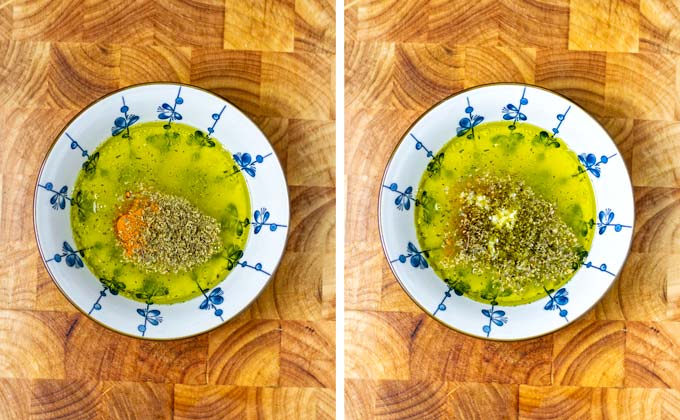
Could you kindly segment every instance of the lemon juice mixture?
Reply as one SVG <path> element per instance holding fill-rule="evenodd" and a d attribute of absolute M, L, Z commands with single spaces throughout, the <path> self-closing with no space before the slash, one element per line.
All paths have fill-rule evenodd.
<path fill-rule="evenodd" d="M 474 128 L 474 137 L 454 137 L 432 159 L 420 182 L 415 217 L 418 240 L 435 272 L 456 292 L 478 301 L 503 305 L 520 305 L 544 297 L 546 290 L 557 289 L 567 282 L 583 262 L 590 249 L 594 233 L 596 208 L 594 193 L 587 172 L 581 170 L 578 158 L 560 138 L 555 138 L 539 127 L 524 123 L 517 124 L 511 129 L 505 121 L 482 124 Z"/>
<path fill-rule="evenodd" d="M 244 176 L 228 151 L 204 133 L 186 125 L 159 121 L 140 124 L 129 128 L 129 134 L 113 136 L 100 145 L 84 165 L 76 182 L 71 217 L 75 242 L 83 252 L 83 261 L 102 282 L 128 298 L 161 304 L 182 302 L 201 294 L 201 289 L 208 289 L 220 282 L 234 267 L 241 255 L 247 240 L 249 229 L 250 200 Z"/>

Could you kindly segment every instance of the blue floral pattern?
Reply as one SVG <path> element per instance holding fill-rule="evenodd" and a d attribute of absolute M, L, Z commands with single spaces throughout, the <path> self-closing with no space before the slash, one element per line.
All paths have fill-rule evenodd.
<path fill-rule="evenodd" d="M 81 258 L 84 254 L 85 249 L 78 250 L 74 250 L 72 246 L 65 240 L 62 245 L 62 254 L 54 254 L 53 258 L 46 260 L 47 263 L 53 261 L 59 263 L 64 259 L 67 266 L 76 268 L 77 269 L 85 267 Z"/>
<path fill-rule="evenodd" d="M 79 149 L 81 151 L 81 155 L 84 157 L 89 157 L 88 151 L 83 148 L 77 141 L 73 139 L 71 135 L 67 132 L 65 134 L 69 139 L 71 142 L 69 147 L 73 150 Z"/>
<path fill-rule="evenodd" d="M 484 117 L 479 115 L 473 115 L 474 108 L 471 106 L 469 98 L 465 98 L 467 99 L 467 106 L 464 111 L 469 115 L 459 120 L 459 126 L 457 129 L 457 136 L 461 137 L 467 133 L 470 133 L 465 136 L 469 139 L 474 139 L 474 128 L 481 123 L 484 119 Z"/>
<path fill-rule="evenodd" d="M 489 323 L 481 328 L 485 334 L 488 338 L 492 329 L 492 325 L 494 324 L 499 327 L 501 327 L 507 323 L 508 319 L 505 311 L 501 310 L 494 310 L 495 306 L 493 303 L 490 309 L 482 309 L 481 312 L 485 317 L 489 318 Z"/>
<path fill-rule="evenodd" d="M 269 157 L 272 154 L 270 153 L 264 156 L 257 154 L 254 161 L 249 153 L 237 153 L 232 156 L 239 167 L 234 166 L 234 172 L 230 175 L 234 175 L 240 171 L 246 172 L 249 176 L 254 177 L 256 176 L 256 170 L 255 165 L 263 162 L 265 158 Z"/>
<path fill-rule="evenodd" d="M 598 213 L 598 220 L 597 225 L 599 229 L 598 232 L 600 235 L 604 234 L 608 227 L 612 226 L 616 232 L 620 232 L 624 228 L 633 228 L 629 225 L 617 224 L 612 224 L 615 214 L 611 209 L 607 208 L 607 209 Z"/>
<path fill-rule="evenodd" d="M 229 271 L 230 271 L 237 266 L 240 266 L 245 268 L 249 268 L 268 275 L 272 274 L 262 269 L 263 265 L 261 263 L 257 263 L 254 265 L 249 265 L 247 261 L 241 261 L 244 254 L 242 250 L 236 246 L 232 246 L 228 251 L 226 256 L 227 262 L 227 267 Z"/>
<path fill-rule="evenodd" d="M 511 130 L 515 130 L 517 121 L 527 121 L 527 116 L 521 112 L 521 107 L 528 104 L 528 100 L 525 96 L 526 92 L 526 87 L 524 87 L 521 98 L 519 102 L 519 106 L 516 106 L 510 103 L 509 103 L 502 109 L 503 115 L 504 120 L 512 121 L 512 124 L 507 127 Z"/>
<path fill-rule="evenodd" d="M 207 128 L 208 136 L 209 137 L 214 133 L 215 127 L 217 123 L 220 119 L 223 113 L 226 108 L 225 104 L 222 109 L 221 109 L 219 113 L 212 114 L 211 118 L 212 118 L 213 122 L 212 126 Z"/>
<path fill-rule="evenodd" d="M 602 155 L 598 161 L 596 156 L 591 153 L 584 153 L 577 156 L 582 166 L 578 166 L 579 173 L 586 171 L 590 173 L 597 178 L 599 178 L 601 174 L 600 164 L 607 164 L 611 158 L 617 155 L 615 154 L 610 156 Z"/>
<path fill-rule="evenodd" d="M 54 185 L 50 182 L 48 182 L 43 185 L 39 183 L 39 187 L 40 187 L 50 192 L 54 193 L 50 199 L 50 203 L 53 209 L 57 210 L 61 209 L 65 209 L 67 201 L 70 203 L 72 199 L 68 197 L 67 193 L 68 191 L 68 186 L 66 185 L 59 189 L 59 191 L 54 190 Z"/>
<path fill-rule="evenodd" d="M 559 133 L 559 129 L 567 115 L 571 107 L 570 104 L 563 114 L 558 114 L 556 118 L 557 118 L 558 122 L 557 126 L 553 128 L 552 129 L 553 136 L 557 135 Z"/>
<path fill-rule="evenodd" d="M 616 276 L 616 274 L 608 270 L 607 264 L 603 263 L 598 266 L 589 261 L 583 264 L 586 268 L 590 268 L 597 269 L 612 276 Z"/>
<path fill-rule="evenodd" d="M 430 158 L 433 156 L 433 152 L 424 145 L 414 134 L 410 133 L 410 136 L 414 139 L 416 143 L 415 146 L 416 150 L 421 150 L 421 149 L 425 151 L 428 158 Z"/>
<path fill-rule="evenodd" d="M 224 300 L 222 288 L 218 287 L 214 288 L 208 295 L 207 292 L 210 289 L 202 289 L 199 284 L 202 293 L 205 298 L 202 302 L 199 307 L 200 310 L 213 310 L 215 316 L 219 317 L 221 321 L 224 321 L 223 317 L 222 317 L 224 311 L 216 306 L 223 304 Z"/>
<path fill-rule="evenodd" d="M 107 290 L 113 295 L 118 295 L 119 291 L 125 289 L 126 285 L 122 283 L 115 280 L 100 279 L 100 281 L 103 285 L 103 289 L 101 290 L 97 299 L 88 313 L 90 316 L 94 311 L 98 311 L 102 309 L 102 306 L 100 302 L 103 298 L 107 296 Z"/>
<path fill-rule="evenodd" d="M 409 210 L 411 206 L 411 201 L 415 202 L 415 198 L 413 196 L 413 186 L 408 186 L 403 192 L 398 190 L 398 186 L 397 183 L 392 183 L 388 186 L 383 184 L 383 187 L 388 189 L 398 194 L 394 202 L 398 210 Z"/>
<path fill-rule="evenodd" d="M 172 106 L 167 103 L 163 103 L 162 105 L 157 108 L 158 118 L 162 120 L 167 120 L 168 122 L 164 127 L 168 129 L 173 121 L 178 121 L 183 119 L 182 115 L 178 112 L 176 110 L 179 105 L 183 104 L 184 101 L 182 97 L 180 96 L 182 87 L 180 86 L 176 97 Z"/>
<path fill-rule="evenodd" d="M 139 116 L 132 113 L 128 114 L 129 108 L 125 102 L 124 96 L 122 96 L 122 101 L 123 105 L 120 109 L 120 112 L 123 113 L 123 117 L 119 117 L 114 120 L 114 124 L 111 130 L 112 132 L 112 136 L 116 136 L 124 132 L 122 136 L 124 138 L 129 138 L 130 133 L 129 128 L 139 120 Z"/>
<path fill-rule="evenodd" d="M 565 319 L 568 323 L 568 317 L 567 319 L 568 310 L 561 308 L 569 302 L 568 293 L 565 288 L 561 288 L 553 294 L 551 294 L 552 290 L 549 290 L 544 287 L 546 293 L 550 299 L 543 308 L 548 311 L 557 310 L 559 311 L 559 315 Z"/>
<path fill-rule="evenodd" d="M 452 297 L 451 290 L 452 292 L 453 288 L 449 286 L 447 290 L 446 292 L 445 290 L 444 296 L 440 303 L 438 305 L 436 309 L 433 313 L 433 317 L 434 316 L 440 311 L 444 311 L 448 308 L 447 307 L 444 302 L 447 301 L 445 300 Z"/>
<path fill-rule="evenodd" d="M 269 226 L 269 230 L 273 232 L 279 228 L 283 228 L 288 227 L 285 225 L 268 222 L 270 216 L 270 212 L 265 208 L 259 210 L 255 210 L 254 215 L 254 219 L 252 223 L 254 227 L 254 234 L 258 234 L 264 226 Z"/>
<path fill-rule="evenodd" d="M 391 263 L 399 262 L 404 264 L 408 259 L 412 267 L 417 268 L 425 269 L 429 267 L 426 259 L 429 255 L 429 251 L 425 250 L 420 252 L 412 242 L 408 242 L 407 247 L 407 254 L 405 255 L 403 254 L 399 255 L 397 259 L 391 260 Z"/>
<path fill-rule="evenodd" d="M 163 320 L 160 310 L 156 309 L 150 309 L 150 303 L 147 303 L 146 308 L 138 308 L 137 313 L 144 318 L 144 323 L 137 326 L 139 333 L 140 331 L 143 338 L 147 330 L 148 323 L 153 326 L 158 326 Z"/>

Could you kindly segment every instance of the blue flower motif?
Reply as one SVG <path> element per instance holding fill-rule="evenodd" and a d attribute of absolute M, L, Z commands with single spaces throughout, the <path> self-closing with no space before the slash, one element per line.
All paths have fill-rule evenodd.
<path fill-rule="evenodd" d="M 391 191 L 398 193 L 398 194 L 394 202 L 398 210 L 409 210 L 411 206 L 411 201 L 415 201 L 415 198 L 413 196 L 413 187 L 411 186 L 408 187 L 402 192 L 398 190 L 398 185 L 395 183 L 393 183 L 388 186 L 383 184 L 383 187 L 388 189 Z"/>
<path fill-rule="evenodd" d="M 589 261 L 583 264 L 586 268 L 590 268 L 597 269 L 603 272 L 610 274 L 611 276 L 615 276 L 616 274 L 610 271 L 608 271 L 608 266 L 604 263 L 598 266 Z"/>
<path fill-rule="evenodd" d="M 528 104 L 528 100 L 525 96 L 526 90 L 526 86 L 523 90 L 522 96 L 519 103 L 519 107 L 512 104 L 508 104 L 502 109 L 503 115 L 503 120 L 513 121 L 509 128 L 514 131 L 517 121 L 527 121 L 527 116 L 523 113 L 521 111 L 522 106 Z"/>
<path fill-rule="evenodd" d="M 39 184 L 39 188 L 40 187 L 50 192 L 54 193 L 50 199 L 50 203 L 53 209 L 57 210 L 61 209 L 65 209 L 66 201 L 71 202 L 71 198 L 67 197 L 68 186 L 64 185 L 59 191 L 53 190 L 54 186 L 51 182 L 47 182 L 47 183 L 43 185 Z"/>
<path fill-rule="evenodd" d="M 607 164 L 609 160 L 617 154 L 609 156 L 601 155 L 599 162 L 594 154 L 590 153 L 587 154 L 583 153 L 578 156 L 580 163 L 584 166 L 585 170 L 593 174 L 597 178 L 599 178 L 601 174 L 600 164 Z M 579 172 L 584 172 L 583 168 L 579 166 Z"/>
<path fill-rule="evenodd" d="M 598 218 L 599 220 L 597 224 L 599 228 L 598 232 L 600 235 L 604 234 L 608 226 L 613 226 L 616 232 L 620 232 L 624 228 L 631 228 L 632 226 L 612 223 L 615 216 L 614 212 L 608 208 L 607 209 L 598 213 Z"/>
<path fill-rule="evenodd" d="M 553 290 L 548 290 L 544 287 L 545 291 L 550 298 L 550 299 L 543 308 L 549 311 L 555 310 L 559 310 L 559 315 L 565 319 L 568 323 L 567 314 L 568 316 L 568 310 L 561 308 L 569 302 L 568 291 L 564 288 L 560 288 L 554 295 L 550 293 Z"/>
<path fill-rule="evenodd" d="M 201 290 L 205 298 L 202 302 L 199 307 L 200 310 L 207 310 L 214 309 L 214 315 L 218 317 L 223 321 L 225 320 L 222 318 L 223 310 L 217 307 L 217 305 L 221 305 L 224 301 L 223 292 L 220 287 L 216 287 L 208 295 L 206 294 L 207 290 Z"/>
<path fill-rule="evenodd" d="M 483 332 L 485 332 L 487 337 L 489 337 L 492 328 L 492 324 L 501 327 L 508 322 L 508 318 L 505 316 L 506 312 L 502 310 L 494 310 L 495 305 L 492 305 L 490 310 L 482 309 L 481 311 L 483 315 L 489 318 L 489 324 L 482 327 Z"/>
<path fill-rule="evenodd" d="M 425 151 L 428 158 L 430 158 L 433 156 L 433 152 L 424 145 L 414 134 L 410 133 L 410 136 L 414 139 L 416 143 L 415 146 L 416 150 L 421 150 L 421 149 Z"/>
<path fill-rule="evenodd" d="M 69 147 L 73 150 L 78 149 L 81 151 L 81 155 L 84 157 L 89 157 L 88 151 L 83 148 L 76 140 L 75 141 L 67 131 L 65 134 L 69 139 L 71 142 Z"/>
<path fill-rule="evenodd" d="M 104 286 L 102 290 L 100 291 L 99 296 L 88 313 L 90 315 L 96 310 L 101 310 L 102 306 L 100 302 L 102 298 L 106 297 L 108 291 L 113 295 L 118 295 L 120 290 L 124 290 L 126 286 L 124 283 L 113 280 L 102 279 L 99 280 Z"/>
<path fill-rule="evenodd" d="M 270 212 L 265 208 L 259 210 L 255 210 L 254 215 L 254 220 L 252 224 L 254 227 L 254 234 L 258 234 L 264 226 L 269 226 L 269 230 L 273 232 L 277 230 L 280 227 L 288 227 L 285 225 L 274 223 L 266 223 L 270 216 Z"/>
<path fill-rule="evenodd" d="M 256 176 L 256 170 L 255 165 L 263 162 L 265 158 L 269 157 L 272 154 L 270 153 L 264 156 L 257 154 L 254 161 L 249 153 L 237 153 L 233 155 L 233 160 L 237 163 L 238 167 L 234 166 L 234 171 L 232 175 L 241 171 L 246 172 L 249 176 L 254 177 Z"/>
<path fill-rule="evenodd" d="M 553 135 L 553 136 L 558 134 L 559 133 L 559 129 L 569 111 L 571 107 L 570 105 L 563 114 L 558 114 L 557 117 L 558 122 L 557 126 L 552 129 Z"/>
<path fill-rule="evenodd" d="M 54 261 L 59 264 L 64 258 L 68 267 L 83 268 L 84 266 L 83 262 L 81 258 L 84 254 L 85 249 L 78 250 L 74 250 L 72 246 L 66 241 L 64 241 L 62 245 L 63 254 L 55 254 L 52 258 L 47 260 L 46 262 Z"/>
<path fill-rule="evenodd" d="M 257 263 L 253 266 L 254 265 L 249 265 L 247 261 L 238 262 L 238 263 L 241 267 L 248 268 L 252 269 L 256 271 L 261 272 L 267 275 L 271 275 L 272 274 L 268 272 L 264 270 L 263 271 L 263 266 L 261 263 Z"/>
<path fill-rule="evenodd" d="M 444 303 L 446 300 L 452 296 L 451 292 L 453 289 L 450 285 L 447 291 L 445 291 L 444 296 L 442 300 L 438 305 L 436 309 L 433 313 L 433 316 L 437 314 L 440 311 L 445 311 L 447 308 L 445 304 Z"/>
<path fill-rule="evenodd" d="M 147 331 L 147 324 L 151 324 L 153 326 L 158 326 L 164 319 L 159 315 L 161 314 L 160 310 L 154 309 L 149 309 L 150 305 L 148 302 L 146 308 L 138 308 L 137 312 L 140 316 L 144 317 L 144 324 L 139 324 L 137 328 L 142 334 L 140 335 L 145 336 L 145 332 Z"/>
<path fill-rule="evenodd" d="M 249 268 L 268 275 L 272 274 L 264 270 L 261 263 L 257 263 L 253 266 L 254 265 L 249 265 L 247 261 L 240 261 L 244 254 L 242 250 L 233 244 L 228 251 L 226 256 L 227 262 L 227 267 L 230 271 L 237 266 L 240 266 L 245 268 Z"/>
<path fill-rule="evenodd" d="M 176 111 L 177 106 L 181 105 L 184 101 L 182 97 L 180 96 L 182 87 L 180 86 L 176 97 L 172 106 L 167 103 L 163 103 L 162 105 L 157 108 L 158 118 L 162 120 L 168 120 L 168 124 L 164 125 L 165 129 L 170 128 L 170 123 L 176 120 L 182 120 L 182 115 Z"/>
<path fill-rule="evenodd" d="M 139 116 L 132 114 L 128 114 L 129 108 L 126 104 L 123 96 L 122 99 L 123 105 L 119 111 L 125 115 L 123 117 L 119 117 L 114 120 L 114 124 L 112 128 L 112 136 L 116 136 L 121 133 L 125 132 L 122 137 L 129 138 L 129 127 L 136 123 L 139 119 Z"/>
<path fill-rule="evenodd" d="M 212 114 L 211 119 L 215 122 L 213 122 L 212 126 L 207 128 L 208 136 L 209 138 L 214 132 L 214 130 L 216 125 L 220 118 L 221 118 L 222 114 L 226 108 L 225 104 L 219 113 Z"/>
<path fill-rule="evenodd" d="M 407 255 L 401 254 L 397 259 L 391 260 L 392 264 L 396 262 L 405 263 L 408 259 L 412 267 L 417 268 L 425 269 L 429 267 L 426 257 L 429 257 L 429 251 L 419 251 L 416 247 L 412 242 L 408 242 L 407 247 Z"/>
<path fill-rule="evenodd" d="M 465 112 L 470 116 L 460 119 L 459 123 L 459 127 L 457 129 L 457 136 L 461 137 L 469 132 L 467 136 L 468 139 L 474 139 L 474 128 L 481 123 L 484 119 L 484 117 L 479 115 L 473 115 L 472 113 L 474 110 L 470 103 L 469 98 L 466 98 L 468 106 L 465 108 Z"/>

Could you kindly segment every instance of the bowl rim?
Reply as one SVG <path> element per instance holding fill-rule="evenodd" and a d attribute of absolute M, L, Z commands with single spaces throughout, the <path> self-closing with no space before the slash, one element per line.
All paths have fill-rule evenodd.
<path fill-rule="evenodd" d="M 387 250 L 384 236 L 381 209 L 383 192 L 388 170 L 394 158 L 395 153 L 401 146 L 414 126 L 439 106 L 450 99 L 471 91 L 492 87 L 503 86 L 511 86 L 528 87 L 544 91 L 566 100 L 570 105 L 579 109 L 598 124 L 606 134 L 619 155 L 623 156 L 617 144 L 599 120 L 581 106 L 566 96 L 553 90 L 529 83 L 507 82 L 493 82 L 474 86 L 460 90 L 436 102 L 420 114 L 408 127 L 399 138 L 391 153 L 384 170 L 380 185 L 378 187 L 377 211 L 379 235 L 383 252 L 393 276 L 410 299 L 427 315 L 446 327 L 457 332 L 476 339 L 500 342 L 516 342 L 534 339 L 546 336 L 571 325 L 585 316 L 609 293 L 619 278 L 631 253 L 636 223 L 636 215 L 634 188 L 627 163 L 623 160 L 625 173 L 628 177 L 632 199 L 633 219 L 631 223 L 631 238 L 621 267 L 603 294 L 596 300 L 581 314 L 562 325 L 539 334 L 518 338 L 507 338 L 485 337 L 472 334 L 456 327 L 435 316 L 428 310 L 410 293 L 393 268 Z"/>
<path fill-rule="evenodd" d="M 47 160 L 56 144 L 73 122 L 96 104 L 110 97 L 130 89 L 148 86 L 176 86 L 193 88 L 227 103 L 251 123 L 271 146 L 273 153 L 282 170 L 282 174 L 285 186 L 285 191 L 289 212 L 290 221 L 290 199 L 289 186 L 285 170 L 272 143 L 259 126 L 239 107 L 229 100 L 207 89 L 189 83 L 156 81 L 134 84 L 114 90 L 90 102 L 77 112 L 63 127 L 55 137 L 44 155 L 34 183 L 33 202 L 33 226 L 34 236 L 43 266 L 58 289 L 71 305 L 75 307 L 80 313 L 101 326 L 116 333 L 143 341 L 173 341 L 191 338 L 208 333 L 228 323 L 246 311 L 263 293 L 270 285 L 285 255 L 290 235 L 290 229 L 286 229 L 286 235 L 284 239 L 282 253 L 271 272 L 271 274 L 257 294 L 239 311 L 223 322 L 209 328 L 188 335 L 173 337 L 150 337 L 135 335 L 117 329 L 100 321 L 80 308 L 68 294 L 64 291 L 47 265 L 45 256 L 38 237 L 37 220 L 37 196 L 41 177 Z"/>

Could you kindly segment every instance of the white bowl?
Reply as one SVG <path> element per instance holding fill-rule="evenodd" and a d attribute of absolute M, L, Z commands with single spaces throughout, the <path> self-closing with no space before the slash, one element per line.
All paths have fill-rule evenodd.
<path fill-rule="evenodd" d="M 216 327 L 234 317 L 254 301 L 267 284 L 281 259 L 287 238 L 289 221 L 289 201 L 285 176 L 271 144 L 257 126 L 235 106 L 210 92 L 191 86 L 166 83 L 154 83 L 134 86 L 111 93 L 88 106 L 65 127 L 52 146 L 40 169 L 34 195 L 34 222 L 38 247 L 49 274 L 63 293 L 79 310 L 106 327 L 123 334 L 150 339 L 177 339 L 203 333 Z M 220 142 L 229 152 L 240 155 L 237 161 L 246 179 L 253 211 L 251 230 L 242 256 L 234 260 L 235 267 L 223 281 L 210 290 L 189 301 L 172 305 L 146 304 L 123 297 L 110 285 L 104 285 L 92 274 L 75 248 L 69 214 L 74 202 L 71 194 L 79 172 L 93 150 L 126 124 L 158 121 L 162 113 L 166 122 L 171 109 L 178 121 L 201 130 Z M 266 210 L 270 214 L 267 221 L 263 216 Z"/>
<path fill-rule="evenodd" d="M 599 301 L 611 286 L 626 260 L 632 240 L 634 220 L 634 202 L 630 178 L 619 150 L 601 125 L 580 107 L 564 97 L 539 87 L 514 84 L 493 84 L 462 91 L 431 108 L 413 124 L 400 141 L 385 169 L 379 196 L 379 228 L 384 251 L 393 273 L 408 295 L 426 312 L 450 328 L 473 336 L 498 340 L 519 340 L 539 336 L 561 328 L 580 317 Z M 597 204 L 597 229 L 587 261 L 563 287 L 539 300 L 528 304 L 507 307 L 484 304 L 456 294 L 432 270 L 418 246 L 414 216 L 415 199 L 419 182 L 432 156 L 461 131 L 480 120 L 476 116 L 482 116 L 484 122 L 506 121 L 510 124 L 523 120 L 557 134 L 578 155 L 583 169 L 590 175 Z"/>

